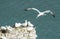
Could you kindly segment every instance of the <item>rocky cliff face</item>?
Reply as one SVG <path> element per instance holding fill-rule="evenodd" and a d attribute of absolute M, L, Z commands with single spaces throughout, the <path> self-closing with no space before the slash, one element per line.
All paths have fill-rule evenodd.
<path fill-rule="evenodd" d="M 29 23 L 26 24 L 25 22 L 26 25 L 25 26 L 23 25 L 24 26 L 20 25 L 22 24 L 18 25 L 20 23 L 15 23 L 15 26 L 14 27 L 8 26 L 3 27 L 2 25 L 0 28 L 0 39 L 36 39 L 37 36 L 36 33 L 35 27 L 34 27 L 30 25 L 29 24 Z M 31 23 L 30 22 L 30 24 L 31 24 Z"/>

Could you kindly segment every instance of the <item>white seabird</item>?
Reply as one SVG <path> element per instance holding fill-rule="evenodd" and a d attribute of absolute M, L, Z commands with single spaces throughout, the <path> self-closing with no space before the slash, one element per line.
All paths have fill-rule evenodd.
<path fill-rule="evenodd" d="M 50 13 L 54 18 L 55 16 L 53 12 L 50 11 L 52 10 L 47 10 L 42 12 L 35 8 L 28 8 L 26 9 L 25 10 L 25 11 L 34 10 L 38 12 L 39 13 L 36 18 L 40 17 L 41 16 L 46 15 L 46 13 Z"/>
<path fill-rule="evenodd" d="M 10 31 L 12 31 L 13 28 L 11 26 L 7 26 L 6 24 L 6 29 Z"/>
<path fill-rule="evenodd" d="M 23 24 L 20 23 L 15 23 L 15 27 L 19 27 Z"/>
<path fill-rule="evenodd" d="M 32 26 L 34 26 L 29 20 L 28 22 L 28 26 L 34 27 Z"/>
<path fill-rule="evenodd" d="M 28 24 L 27 20 L 25 20 L 25 23 L 22 23 L 22 26 L 27 26 Z"/>
<path fill-rule="evenodd" d="M 1 29 L 6 30 L 6 27 L 2 26 L 1 25 Z"/>
<path fill-rule="evenodd" d="M 6 39 L 6 37 L 2 36 L 1 35 L 1 39 Z"/>

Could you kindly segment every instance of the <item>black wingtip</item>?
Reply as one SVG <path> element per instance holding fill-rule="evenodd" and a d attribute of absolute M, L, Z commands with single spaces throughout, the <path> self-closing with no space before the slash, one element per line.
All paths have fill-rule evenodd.
<path fill-rule="evenodd" d="M 29 11 L 26 9 L 24 9 L 24 11 Z"/>
<path fill-rule="evenodd" d="M 54 13 L 52 16 L 55 18 L 55 17 Z"/>

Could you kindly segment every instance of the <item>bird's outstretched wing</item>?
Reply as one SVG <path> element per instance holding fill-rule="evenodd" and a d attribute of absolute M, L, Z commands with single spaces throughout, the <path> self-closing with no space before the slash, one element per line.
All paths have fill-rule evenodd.
<path fill-rule="evenodd" d="M 28 8 L 24 9 L 24 11 L 29 11 L 33 9 L 31 8 Z"/>
<path fill-rule="evenodd" d="M 39 13 L 41 12 L 36 8 L 28 8 L 23 10 L 28 11 L 33 10 L 38 12 Z"/>
<path fill-rule="evenodd" d="M 50 13 L 55 19 L 55 14 L 50 10 L 46 10 L 46 11 L 43 12 L 46 13 Z"/>

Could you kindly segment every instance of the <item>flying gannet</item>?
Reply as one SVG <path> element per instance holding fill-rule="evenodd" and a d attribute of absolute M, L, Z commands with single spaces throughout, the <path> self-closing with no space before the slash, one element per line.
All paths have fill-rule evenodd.
<path fill-rule="evenodd" d="M 47 10 L 42 12 L 35 8 L 28 8 L 24 10 L 27 11 L 33 10 L 37 11 L 39 13 L 36 18 L 40 17 L 41 16 L 46 15 L 46 13 L 50 13 L 54 18 L 55 16 L 55 15 L 51 10 Z"/>

